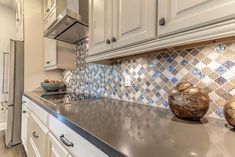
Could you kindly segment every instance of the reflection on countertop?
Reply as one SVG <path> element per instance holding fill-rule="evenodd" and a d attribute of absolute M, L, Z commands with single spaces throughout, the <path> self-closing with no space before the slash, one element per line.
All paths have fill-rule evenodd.
<path fill-rule="evenodd" d="M 129 102 L 104 98 L 86 101 L 86 100 L 75 103 L 71 103 L 57 106 L 50 103 L 39 98 L 40 92 L 29 92 L 24 95 L 39 104 L 45 109 L 56 117 L 63 117 L 61 121 L 67 120 L 84 130 L 88 134 L 113 148 L 121 154 L 131 157 L 181 157 L 233 157 L 235 153 L 235 132 L 227 127 L 225 127 L 225 121 L 206 117 L 199 122 L 184 121 L 174 117 L 170 110 L 161 108 L 141 105 Z M 83 137 L 111 156 L 112 155 L 106 148 L 102 148 L 94 139 Z"/>

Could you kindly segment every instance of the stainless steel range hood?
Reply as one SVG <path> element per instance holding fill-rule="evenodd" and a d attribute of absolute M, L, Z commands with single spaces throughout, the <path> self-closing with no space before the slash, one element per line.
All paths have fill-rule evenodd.
<path fill-rule="evenodd" d="M 44 32 L 44 36 L 49 38 L 54 39 L 65 42 L 73 44 L 75 44 L 80 41 L 88 37 L 88 0 L 80 0 L 79 3 L 79 13 L 74 12 L 66 7 L 57 17 L 56 21 Z"/>

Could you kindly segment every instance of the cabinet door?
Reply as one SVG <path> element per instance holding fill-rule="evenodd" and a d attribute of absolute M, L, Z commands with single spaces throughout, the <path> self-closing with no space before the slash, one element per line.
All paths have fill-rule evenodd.
<path fill-rule="evenodd" d="M 56 65 L 57 61 L 57 41 L 52 39 L 46 38 L 44 38 L 44 67 L 48 67 Z"/>
<path fill-rule="evenodd" d="M 28 126 L 29 112 L 28 108 L 23 104 L 22 107 L 22 113 L 21 128 L 21 137 L 22 143 L 25 149 L 26 153 L 28 153 L 27 142 L 27 130 Z"/>
<path fill-rule="evenodd" d="M 47 157 L 69 157 L 71 156 L 67 150 L 61 145 L 59 141 L 57 141 L 57 140 L 50 132 L 48 135 L 48 153 Z"/>
<path fill-rule="evenodd" d="M 91 55 L 102 52 L 108 50 L 112 48 L 111 42 L 112 30 L 112 1 L 110 0 L 90 0 L 89 18 L 90 23 L 89 24 L 89 31 L 90 29 L 89 36 L 90 36 L 89 41 L 89 55 Z"/>
<path fill-rule="evenodd" d="M 28 140 L 31 146 L 33 147 L 34 151 L 34 152 L 38 152 L 39 156 L 42 157 L 46 156 L 46 153 L 47 135 L 49 131 L 47 127 L 32 113 L 31 113 L 29 117 L 29 132 L 28 137 L 29 135 L 29 140 Z M 31 151 L 33 150 L 29 150 L 29 152 Z"/>
<path fill-rule="evenodd" d="M 233 0 L 159 0 L 158 10 L 159 12 L 158 16 L 159 24 L 159 35 L 162 36 L 179 32 L 181 32 L 192 29 L 226 20 L 230 19 L 235 17 L 235 1 Z"/>
<path fill-rule="evenodd" d="M 44 38 L 44 67 L 49 67 L 50 65 L 50 39 L 46 38 Z"/>
<path fill-rule="evenodd" d="M 56 5 L 56 0 L 44 0 L 44 19 L 46 19 L 55 7 Z"/>
<path fill-rule="evenodd" d="M 28 150 L 29 148 L 28 155 L 30 157 L 42 157 L 38 151 L 35 144 L 34 143 L 32 139 L 29 139 L 28 144 Z"/>
<path fill-rule="evenodd" d="M 156 9 L 157 7 L 156 0 L 114 0 L 113 7 L 113 35 L 112 42 L 114 42 L 114 47 L 119 47 L 124 46 L 135 43 L 147 40 L 152 39 L 156 37 Z"/>

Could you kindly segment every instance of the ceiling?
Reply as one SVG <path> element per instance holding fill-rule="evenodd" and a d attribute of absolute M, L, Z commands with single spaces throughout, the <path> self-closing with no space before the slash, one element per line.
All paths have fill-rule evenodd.
<path fill-rule="evenodd" d="M 9 7 L 15 10 L 15 3 L 16 5 L 15 0 L 0 0 L 0 5 L 4 5 Z"/>

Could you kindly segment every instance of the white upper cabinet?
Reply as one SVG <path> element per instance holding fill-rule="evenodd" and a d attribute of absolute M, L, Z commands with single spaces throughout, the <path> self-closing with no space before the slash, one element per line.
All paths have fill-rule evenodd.
<path fill-rule="evenodd" d="M 235 1 L 233 0 L 158 0 L 158 8 L 159 32 L 159 36 L 163 36 L 180 32 L 186 31 L 192 29 L 198 28 L 204 26 L 223 21 L 230 19 L 235 17 Z"/>
<path fill-rule="evenodd" d="M 44 69 L 46 70 L 65 69 L 75 69 L 76 67 L 76 47 L 75 45 L 62 42 L 54 40 L 55 39 L 44 38 Z"/>
<path fill-rule="evenodd" d="M 143 41 L 152 39 L 156 37 L 156 0 L 90 0 L 90 14 L 89 12 L 90 20 L 89 27 L 90 31 L 89 40 L 90 38 L 89 51 L 89 55 L 92 55 L 117 48 L 126 46 Z"/>
<path fill-rule="evenodd" d="M 113 3 L 113 36 L 111 39 L 112 42 L 114 42 L 114 47 L 120 47 L 139 42 L 146 40 L 152 39 L 156 37 L 156 31 L 155 33 L 156 27 L 156 0 L 114 0 Z"/>
<path fill-rule="evenodd" d="M 90 53 L 93 54 L 108 50 L 112 48 L 112 47 L 110 39 L 112 36 L 112 1 L 110 0 L 90 0 L 89 19 L 89 41 L 90 45 L 89 50 L 90 48 Z"/>

